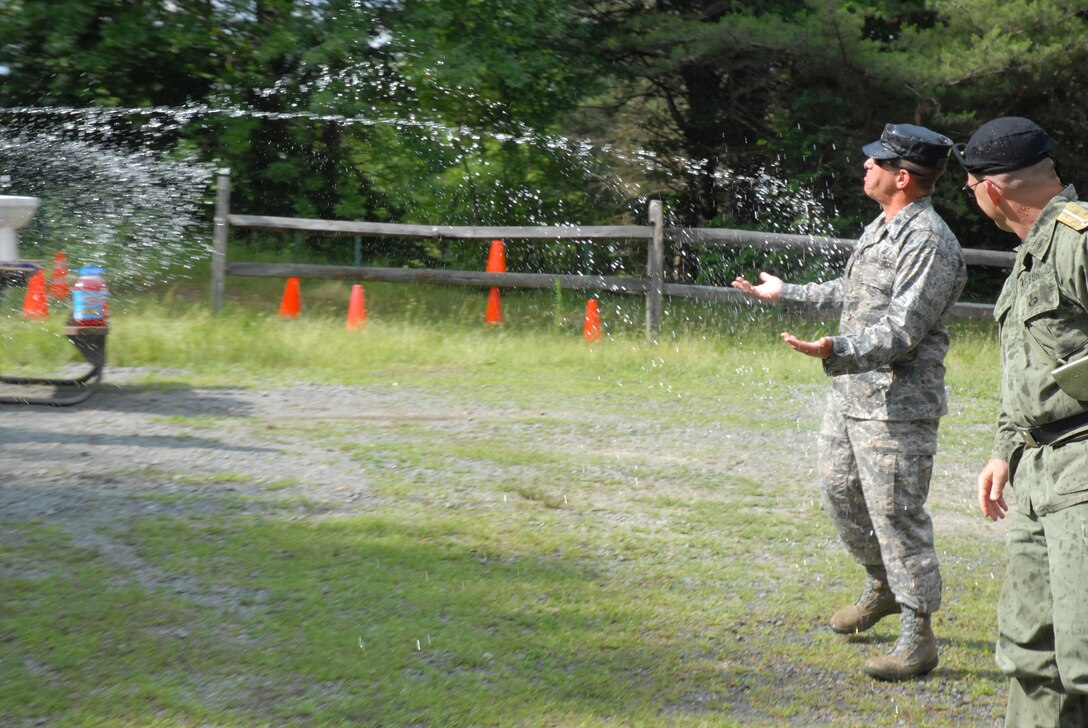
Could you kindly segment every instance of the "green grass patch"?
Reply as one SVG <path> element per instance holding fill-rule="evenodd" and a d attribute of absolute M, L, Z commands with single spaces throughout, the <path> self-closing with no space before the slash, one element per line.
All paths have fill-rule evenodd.
<path fill-rule="evenodd" d="M 831 700 L 836 715 L 862 717 L 885 710 L 861 678 L 833 678 L 865 652 L 889 648 L 895 629 L 884 623 L 861 641 L 845 641 L 818 627 L 827 612 L 849 595 L 850 566 L 825 546 L 826 524 L 723 502 L 699 507 L 700 518 L 679 529 L 644 527 L 584 533 L 571 538 L 564 514 L 515 506 L 484 517 L 384 510 L 373 515 L 306 523 L 238 517 L 141 519 L 123 537 L 145 563 L 170 579 L 159 585 L 123 585 L 125 574 L 106 573 L 92 552 L 72 547 L 44 525 L 5 539 L 5 568 L 48 541 L 48 557 L 35 560 L 39 576 L 9 582 L 3 621 L 7 646 L 5 715 L 15 720 L 54 715 L 65 724 L 139 724 L 165 712 L 167 726 L 209 721 L 229 725 L 277 724 L 448 725 L 489 724 L 630 725 L 743 723 L 753 709 L 770 721 L 808 714 Z M 993 625 L 962 603 L 993 601 L 996 582 L 975 579 L 950 564 L 949 591 L 958 594 L 943 623 L 943 679 L 984 699 L 994 692 L 983 652 Z M 907 694 L 898 705 L 899 719 L 920 725 L 941 725 L 941 710 Z M 784 666 L 827 677 L 826 688 L 782 673 Z M 691 509 L 672 504 L 663 510 L 692 519 Z"/>
<path fill-rule="evenodd" d="M 658 342 L 644 340 L 638 299 L 605 297 L 607 337 L 593 346 L 581 341 L 578 297 L 546 295 L 503 293 L 507 323 L 495 331 L 481 324 L 486 293 L 368 285 L 369 324 L 358 332 L 344 329 L 347 283 L 306 285 L 301 319 L 276 317 L 279 281 L 232 282 L 229 311 L 214 318 L 191 291 L 179 288 L 117 302 L 110 337 L 108 368 L 139 368 L 139 382 L 118 385 L 168 395 L 198 387 L 287 388 L 315 383 L 354 385 L 381 396 L 376 410 L 312 418 L 162 414 L 148 419 L 212 445 L 245 434 L 274 452 L 315 453 L 313 462 L 346 461 L 365 500 L 352 507 L 332 501 L 327 483 L 288 473 L 269 481 L 231 462 L 220 472 L 195 472 L 129 462 L 83 477 L 129 503 L 115 518 L 90 523 L 0 515 L 0 722 L 11 725 L 108 726 L 502 725 L 507 726 L 966 725 L 995 720 L 1003 705 L 1004 682 L 993 666 L 994 613 L 1000 575 L 1000 538 L 985 527 L 946 529 L 938 539 L 947 600 L 935 619 L 942 667 L 924 682 L 879 686 L 858 673 L 866 657 L 891 649 L 898 625 L 889 619 L 865 635 L 845 640 L 824 627 L 828 614 L 855 597 L 862 575 L 843 551 L 820 504 L 812 450 L 788 445 L 813 441 L 829 383 L 816 362 L 796 355 L 776 338 L 783 328 L 814 337 L 828 328 L 760 312 L 672 302 Z M 984 461 L 996 406 L 997 356 L 992 326 L 955 323 L 948 378 L 953 412 L 942 423 L 938 487 L 967 496 L 940 504 L 955 519 L 970 514 L 970 487 L 961 463 Z M 20 320 L 9 297 L 0 370 L 65 366 L 75 361 L 54 320 L 34 325 Z"/>

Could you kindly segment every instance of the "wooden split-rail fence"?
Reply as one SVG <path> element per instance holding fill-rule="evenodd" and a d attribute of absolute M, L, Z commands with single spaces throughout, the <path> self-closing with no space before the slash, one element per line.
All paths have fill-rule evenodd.
<path fill-rule="evenodd" d="M 647 338 L 655 338 L 660 330 L 663 297 L 750 304 L 753 300 L 730 287 L 683 284 L 666 281 L 664 273 L 665 242 L 707 246 L 746 247 L 764 250 L 793 250 L 832 256 L 847 256 L 856 244 L 855 240 L 815 236 L 713 228 L 665 228 L 662 202 L 650 201 L 647 226 L 453 226 L 417 225 L 231 214 L 229 169 L 218 174 L 212 266 L 212 310 L 217 313 L 223 306 L 226 276 L 302 278 L 445 284 L 484 287 L 554 289 L 615 292 L 646 295 L 645 324 Z M 645 240 L 648 249 L 645 277 L 512 272 L 492 273 L 477 271 L 307 264 L 234 262 L 227 259 L 230 227 L 367 237 L 489 240 L 575 240 L 580 241 Z M 965 248 L 963 254 L 968 265 L 1011 268 L 1014 256 L 1009 252 Z M 950 313 L 954 318 L 991 316 L 992 304 L 957 303 Z"/>

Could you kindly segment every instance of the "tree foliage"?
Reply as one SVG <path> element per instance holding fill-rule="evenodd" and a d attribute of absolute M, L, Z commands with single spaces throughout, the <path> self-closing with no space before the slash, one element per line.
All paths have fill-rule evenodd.
<path fill-rule="evenodd" d="M 860 192 L 861 148 L 889 122 L 921 123 L 963 141 L 980 122 L 1002 114 L 1032 116 L 1054 135 L 1063 172 L 1070 181 L 1084 177 L 1087 130 L 1082 69 L 1088 59 L 1088 3 L 1053 0 L 586 0 L 0 0 L 0 105 L 7 107 L 106 107 L 132 109 L 130 144 L 146 144 L 147 108 L 189 108 L 190 114 L 165 141 L 234 171 L 239 206 L 256 213 L 424 222 L 514 223 L 636 220 L 648 196 L 664 196 L 676 224 L 806 229 L 852 237 L 876 211 Z M 961 176 L 954 164 L 934 199 L 969 247 L 996 247 L 1007 241 L 954 191 Z M 698 276 L 697 251 L 690 251 L 686 275 Z"/>

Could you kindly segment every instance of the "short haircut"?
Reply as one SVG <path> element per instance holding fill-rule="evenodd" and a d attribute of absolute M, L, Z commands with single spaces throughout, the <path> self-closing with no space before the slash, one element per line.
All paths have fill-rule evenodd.
<path fill-rule="evenodd" d="M 1025 187 L 1033 187 L 1042 183 L 1050 183 L 1056 175 L 1056 167 L 1053 158 L 1047 157 L 1035 163 L 1009 172 L 980 176 L 991 180 L 1004 191 L 1012 192 Z"/>

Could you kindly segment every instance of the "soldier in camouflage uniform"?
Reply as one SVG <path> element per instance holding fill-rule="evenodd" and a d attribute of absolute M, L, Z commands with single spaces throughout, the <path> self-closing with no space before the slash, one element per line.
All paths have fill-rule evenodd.
<path fill-rule="evenodd" d="M 953 142 L 921 126 L 888 124 L 880 140 L 866 146 L 864 190 L 884 210 L 864 231 L 841 278 L 820 284 L 793 285 L 762 272 L 758 287 L 739 276 L 732 285 L 762 300 L 778 301 L 788 310 L 802 307 L 840 315 L 838 335 L 804 343 L 786 331 L 781 338 L 797 351 L 822 359 L 825 373 L 835 378 L 821 429 L 819 463 L 823 501 L 847 549 L 868 573 L 860 598 L 832 615 L 830 625 L 836 632 L 849 634 L 867 630 L 887 615 L 901 612 L 901 635 L 891 653 L 869 659 L 863 672 L 879 679 L 900 680 L 931 672 L 939 661 L 929 616 L 940 607 L 942 587 L 930 518 L 925 510 L 940 417 L 947 412 L 943 361 L 950 343 L 945 320 L 966 282 L 966 268 L 957 239 L 934 210 L 929 195 L 944 170 Z"/>
<path fill-rule="evenodd" d="M 956 155 L 968 172 L 965 189 L 985 214 L 1021 240 L 1012 271 L 997 300 L 994 313 L 999 324 L 1002 368 L 1000 413 L 992 452 L 976 483 L 982 515 L 997 521 L 1008 512 L 1003 489 L 1010 484 L 1017 497 L 1007 538 L 1007 564 L 998 607 L 999 629 L 996 656 L 1000 669 L 1010 678 L 1006 726 L 1088 726 L 1088 393 L 1088 203 L 1079 200 L 1072 185 L 1064 188 L 1055 170 L 1049 136 L 1029 119 L 1005 116 L 982 125 L 965 145 L 957 145 Z"/>

